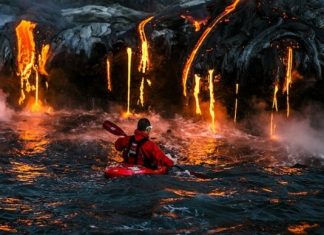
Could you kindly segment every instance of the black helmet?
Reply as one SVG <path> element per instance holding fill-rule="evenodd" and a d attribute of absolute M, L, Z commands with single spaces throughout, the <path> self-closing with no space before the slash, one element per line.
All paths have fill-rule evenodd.
<path fill-rule="evenodd" d="M 142 131 L 146 131 L 151 129 L 152 127 L 149 120 L 146 118 L 142 118 L 138 121 L 137 128 L 138 130 Z"/>

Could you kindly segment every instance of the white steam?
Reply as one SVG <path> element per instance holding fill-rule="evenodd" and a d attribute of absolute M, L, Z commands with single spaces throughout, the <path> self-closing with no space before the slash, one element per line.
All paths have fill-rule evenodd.
<path fill-rule="evenodd" d="M 13 113 L 13 111 L 7 107 L 6 102 L 6 98 L 7 96 L 2 92 L 4 91 L 0 90 L 0 122 L 3 121 L 8 121 L 10 120 Z"/>
<path fill-rule="evenodd" d="M 311 112 L 309 108 L 307 111 L 308 114 L 313 114 L 313 117 L 308 115 L 308 117 L 300 119 L 294 119 L 286 120 L 282 119 L 278 124 L 277 133 L 281 142 L 288 144 L 292 148 L 301 152 L 306 152 L 315 156 L 320 157 L 324 159 L 324 114 L 319 114 L 317 109 L 317 112 Z"/>

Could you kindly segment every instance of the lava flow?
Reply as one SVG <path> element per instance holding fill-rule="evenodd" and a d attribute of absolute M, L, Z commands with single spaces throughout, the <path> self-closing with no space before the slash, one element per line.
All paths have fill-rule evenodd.
<path fill-rule="evenodd" d="M 196 114 L 197 114 L 201 115 L 201 111 L 199 103 L 199 99 L 200 87 L 200 80 L 201 78 L 199 76 L 195 74 L 195 84 L 194 95 L 196 103 Z"/>
<path fill-rule="evenodd" d="M 108 83 L 107 88 L 109 92 L 112 91 L 111 76 L 110 65 L 110 61 L 108 57 L 106 60 L 106 69 L 107 83 L 107 85 Z"/>
<path fill-rule="evenodd" d="M 31 89 L 29 79 L 31 75 L 34 66 L 35 58 L 35 44 L 33 32 L 36 26 L 36 24 L 29 21 L 22 20 L 16 28 L 17 44 L 17 52 L 18 50 L 17 59 L 17 65 L 18 69 L 17 74 L 20 78 L 21 85 L 20 90 L 21 88 L 21 94 L 18 102 L 21 106 L 25 99 L 25 91 L 30 92 Z"/>
<path fill-rule="evenodd" d="M 187 81 L 190 70 L 193 62 L 197 54 L 203 43 L 210 33 L 219 22 L 226 16 L 235 10 L 237 5 L 238 4 L 240 0 L 235 0 L 232 4 L 227 7 L 226 8 L 219 16 L 214 19 L 211 23 L 205 30 L 195 45 L 190 55 L 187 59 L 182 73 L 182 75 L 183 95 L 185 96 L 187 95 L 186 86 Z"/>
<path fill-rule="evenodd" d="M 290 107 L 289 92 L 292 81 L 292 67 L 293 55 L 293 51 L 291 47 L 289 47 L 288 50 L 288 59 L 287 63 L 286 78 L 286 87 L 285 87 L 287 98 L 287 117 L 289 117 L 290 113 Z"/>
<path fill-rule="evenodd" d="M 130 93 L 131 77 L 131 70 L 132 54 L 132 50 L 131 48 L 127 48 L 128 62 L 128 85 L 127 102 L 127 112 L 126 114 L 127 116 L 130 115 Z"/>
<path fill-rule="evenodd" d="M 141 43 L 141 59 L 140 63 L 138 67 L 138 71 L 143 73 L 144 74 L 148 71 L 150 67 L 150 63 L 148 47 L 149 47 L 145 32 L 145 28 L 146 24 L 150 22 L 154 17 L 152 16 L 141 21 L 138 27 L 138 32 L 140 37 Z M 140 103 L 143 108 L 144 105 L 144 82 L 145 78 L 143 76 L 142 79 L 140 89 Z"/>
<path fill-rule="evenodd" d="M 214 70 L 209 70 L 209 83 L 210 99 L 210 107 L 209 109 L 212 120 L 211 118 L 211 128 L 214 133 L 216 131 L 215 126 L 215 116 L 214 105 L 215 101 L 214 96 L 213 77 Z"/>
<path fill-rule="evenodd" d="M 274 109 L 277 113 L 278 112 L 277 95 L 278 89 L 279 91 L 278 84 L 275 84 L 274 91 L 273 100 L 271 116 L 270 123 L 270 138 L 274 138 L 275 130 L 276 126 L 274 122 Z"/>
<path fill-rule="evenodd" d="M 148 50 L 148 42 L 145 33 L 145 25 L 153 19 L 153 16 L 150 17 L 144 20 L 140 23 L 138 27 L 138 31 L 141 41 L 141 60 L 139 65 L 138 70 L 144 73 L 150 68 L 150 62 Z"/>
<path fill-rule="evenodd" d="M 48 61 L 49 55 L 50 45 L 48 44 L 42 46 L 41 52 L 38 57 L 38 71 L 41 75 L 48 76 L 48 72 L 47 72 L 45 67 L 46 65 L 47 59 Z"/>
<path fill-rule="evenodd" d="M 206 25 L 208 21 L 208 19 L 197 20 L 192 17 L 193 16 L 181 15 L 181 18 L 188 20 L 194 27 L 195 28 L 195 32 L 197 32 L 201 30 L 202 25 Z"/>

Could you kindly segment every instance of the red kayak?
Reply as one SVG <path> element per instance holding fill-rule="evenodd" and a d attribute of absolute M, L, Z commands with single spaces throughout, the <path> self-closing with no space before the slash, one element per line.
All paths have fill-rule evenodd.
<path fill-rule="evenodd" d="M 119 164 L 117 165 L 107 166 L 105 169 L 105 176 L 109 178 L 116 177 L 132 176 L 136 175 L 149 174 L 151 175 L 156 174 L 166 174 L 168 169 L 167 167 L 162 167 L 154 170 L 154 169 L 147 168 L 143 166 L 139 165 L 127 164 Z"/>

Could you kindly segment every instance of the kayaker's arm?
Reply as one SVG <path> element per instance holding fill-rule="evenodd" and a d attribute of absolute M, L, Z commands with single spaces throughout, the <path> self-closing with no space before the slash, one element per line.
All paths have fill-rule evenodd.
<path fill-rule="evenodd" d="M 121 137 L 116 140 L 115 145 L 116 150 L 121 151 L 123 151 L 128 145 L 129 141 L 129 137 L 127 136 L 125 137 Z"/>
<path fill-rule="evenodd" d="M 163 165 L 168 167 L 172 167 L 174 165 L 173 161 L 166 156 L 158 146 L 154 143 L 152 146 L 152 153 L 154 158 L 155 158 L 159 165 Z"/>

